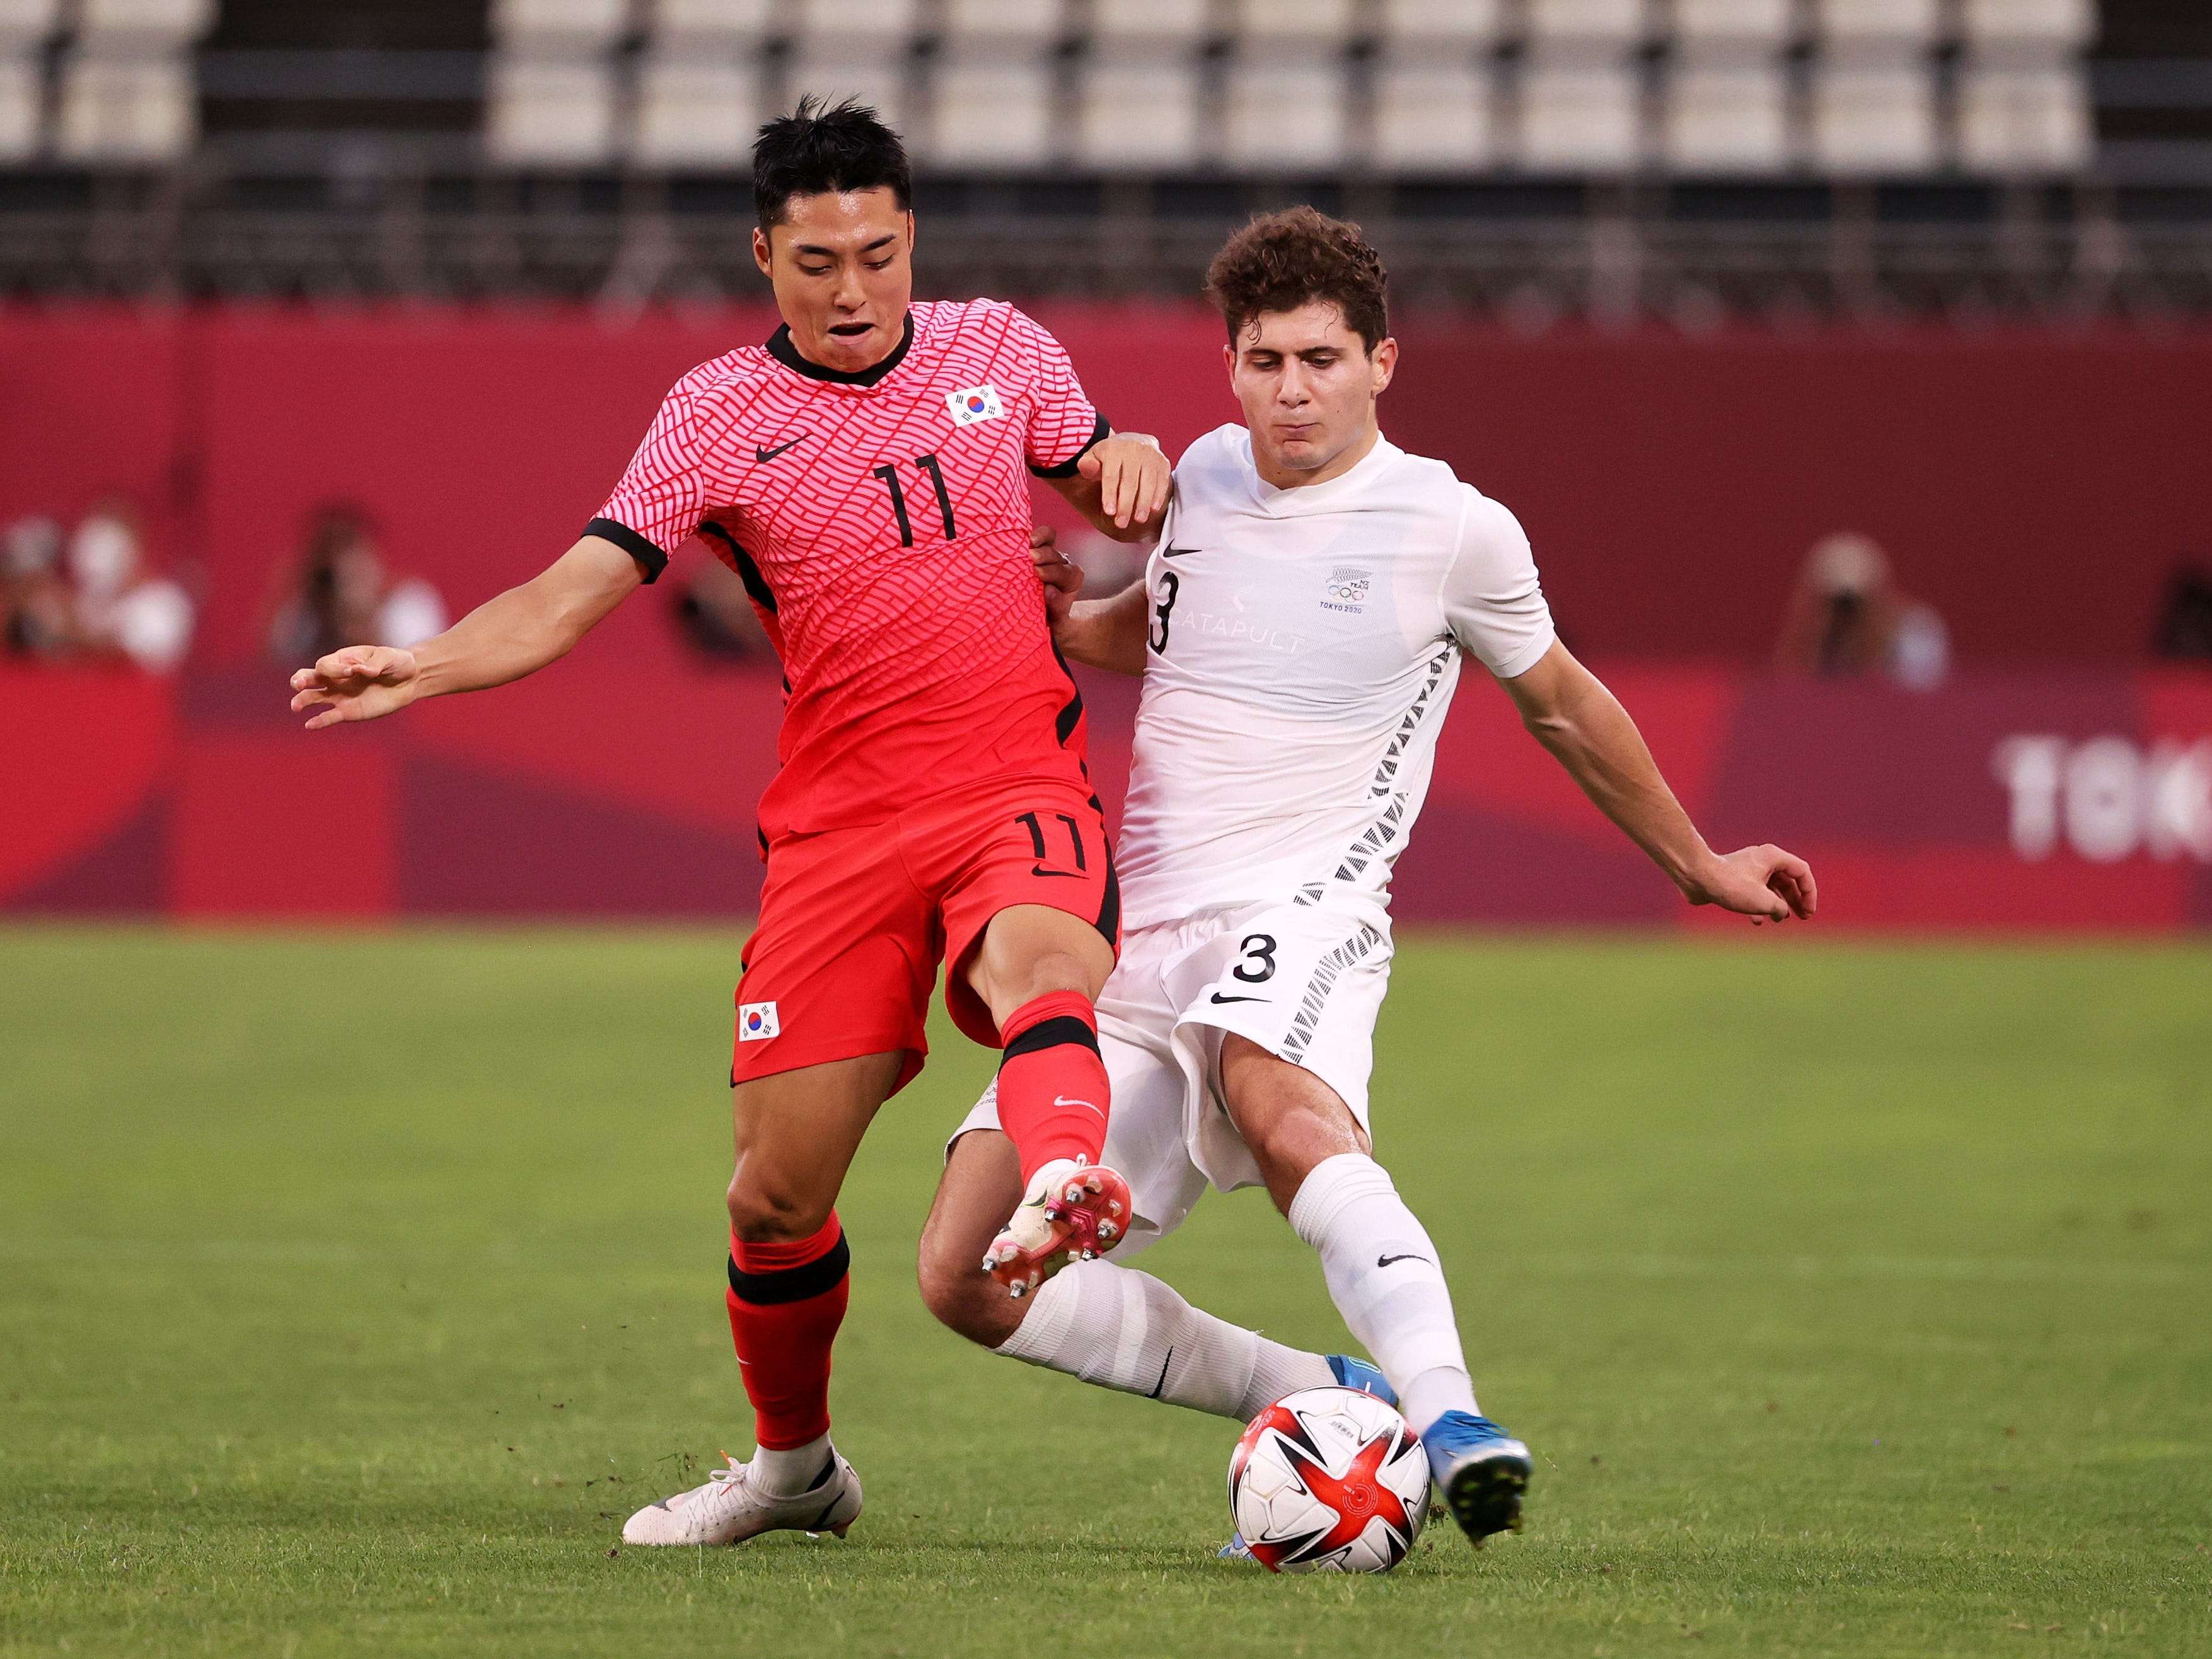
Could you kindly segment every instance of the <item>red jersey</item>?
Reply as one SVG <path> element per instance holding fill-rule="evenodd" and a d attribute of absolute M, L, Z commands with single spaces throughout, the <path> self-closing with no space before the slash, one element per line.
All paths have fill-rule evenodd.
<path fill-rule="evenodd" d="M 761 824 L 767 837 L 881 823 L 926 795 L 1010 773 L 1083 777 L 1080 702 L 1052 645 L 1028 538 L 1032 520 L 1024 472 L 1063 477 L 1109 428 L 1085 396 L 1063 348 L 1011 304 L 986 300 L 911 306 L 903 341 L 881 362 L 857 374 L 826 369 L 801 358 L 783 327 L 763 347 L 744 347 L 695 368 L 672 388 L 632 463 L 587 530 L 626 548 L 653 580 L 673 550 L 696 532 L 741 578 L 784 665 L 787 699 L 778 746 L 781 769 L 762 799 Z"/>

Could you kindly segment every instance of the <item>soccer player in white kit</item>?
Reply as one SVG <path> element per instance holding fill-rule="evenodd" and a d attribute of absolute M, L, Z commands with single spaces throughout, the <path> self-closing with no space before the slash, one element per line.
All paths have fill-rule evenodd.
<path fill-rule="evenodd" d="M 1290 1391 L 1338 1382 L 1391 1397 L 1421 1435 L 1441 1493 L 1472 1540 L 1516 1525 L 1531 1465 L 1527 1447 L 1480 1414 L 1435 1245 L 1372 1155 L 1368 1129 L 1371 1038 L 1392 957 L 1389 881 L 1429 785 L 1438 730 L 1468 655 L 1505 687 L 1531 732 L 1694 903 L 1714 903 L 1764 922 L 1813 914 L 1815 883 L 1805 862 L 1771 845 L 1715 854 L 1672 796 L 1626 712 L 1557 640 L 1527 538 L 1508 509 L 1380 435 L 1376 405 L 1394 370 L 1381 261 L 1356 229 L 1304 207 L 1258 220 L 1230 240 L 1209 270 L 1209 292 L 1229 325 L 1228 368 L 1247 420 L 1194 441 L 1175 470 L 1175 496 L 1143 580 L 1109 600 L 1070 604 L 1072 581 L 1054 571 L 1055 635 L 1071 659 L 1145 679 L 1119 851 L 1124 932 L 1121 960 L 1097 1004 L 1113 1104 L 1103 1158 L 1131 1182 L 1134 1224 L 1112 1261 L 1084 1261 L 1010 1302 L 975 1270 L 1022 1185 L 988 1091 L 956 1134 L 920 1254 L 924 1299 L 946 1324 L 999 1352 L 1106 1386 L 1245 1420 Z M 1261 1184 L 1321 1258 L 1332 1300 L 1377 1364 L 1293 1350 L 1198 1310 L 1129 1259 L 1182 1223 L 1204 1191 Z"/>

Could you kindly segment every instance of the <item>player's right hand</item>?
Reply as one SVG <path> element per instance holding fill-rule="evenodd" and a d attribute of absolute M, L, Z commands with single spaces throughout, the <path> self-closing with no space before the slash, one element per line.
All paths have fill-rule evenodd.
<path fill-rule="evenodd" d="M 321 658 L 312 668 L 301 670 L 291 678 L 293 713 L 317 710 L 305 724 L 312 731 L 337 723 L 374 720 L 405 707 L 416 695 L 417 663 L 413 653 L 404 649 L 379 647 L 349 647 Z"/>
<path fill-rule="evenodd" d="M 1686 894 L 1692 904 L 1711 904 L 1750 917 L 1754 924 L 1811 919 L 1817 908 L 1817 887 L 1808 863 L 1772 844 L 1761 844 L 1713 859 Z"/>
<path fill-rule="evenodd" d="M 1033 556 L 1040 580 L 1044 586 L 1048 622 L 1056 635 L 1063 626 L 1084 584 L 1084 571 L 1057 547 L 1055 533 L 1051 526 L 1038 525 L 1032 527 L 1030 538 Z"/>

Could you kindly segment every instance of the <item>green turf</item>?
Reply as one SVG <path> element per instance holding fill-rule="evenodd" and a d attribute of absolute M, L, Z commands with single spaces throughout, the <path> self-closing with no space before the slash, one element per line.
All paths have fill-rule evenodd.
<path fill-rule="evenodd" d="M 2212 1653 L 2212 956 L 2203 950 L 1879 950 L 1763 935 L 1741 946 L 1417 939 L 1402 949 L 1376 1080 L 1381 1152 L 1446 1251 L 1486 1405 L 1539 1450 L 1529 1529 L 1477 1555 L 1441 1522 L 1404 1570 L 1382 1580 L 1286 1580 L 1216 1559 L 1231 1425 L 994 1359 L 931 1326 L 910 1287 L 910 1254 L 945 1133 L 987 1068 L 949 1035 L 927 1077 L 886 1112 L 847 1193 L 855 1294 L 839 1355 L 839 1436 L 867 1480 L 868 1512 L 849 1541 L 661 1553 L 612 1548 L 622 1516 L 747 1440 L 720 1302 L 732 937 L 702 933 L 172 934 L 54 929 L 0 935 L 0 1653 L 657 1654 L 1167 1655 Z M 1322 1347 L 1344 1342 L 1311 1260 L 1255 1193 L 1214 1200 L 1151 1264 L 1217 1310 Z"/>

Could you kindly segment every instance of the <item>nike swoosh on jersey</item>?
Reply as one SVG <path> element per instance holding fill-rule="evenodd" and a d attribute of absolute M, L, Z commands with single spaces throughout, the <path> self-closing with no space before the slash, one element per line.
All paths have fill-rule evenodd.
<path fill-rule="evenodd" d="M 1427 1261 L 1429 1258 L 1413 1253 L 1403 1253 L 1397 1255 L 1383 1255 L 1378 1256 L 1376 1267 L 1382 1268 L 1398 1261 L 1411 1260 Z"/>
<path fill-rule="evenodd" d="M 757 462 L 764 464 L 774 460 L 807 439 L 812 434 L 804 434 L 774 448 L 756 447 Z"/>
<path fill-rule="evenodd" d="M 1054 1103 L 1054 1107 L 1062 1107 L 1071 1105 L 1081 1105 L 1099 1113 L 1102 1117 L 1105 1116 L 1104 1112 L 1094 1103 L 1083 1099 L 1055 1096 Z"/>
<path fill-rule="evenodd" d="M 1171 558 L 1196 553 L 1204 550 L 1194 548 L 1178 548 L 1171 545 L 1162 549 L 1162 557 Z"/>
<path fill-rule="evenodd" d="M 1211 996 L 1211 1002 L 1217 1004 L 1242 1002 L 1265 1001 L 1272 1000 L 1265 997 L 1247 995 L 1229 995 L 1216 992 Z"/>

